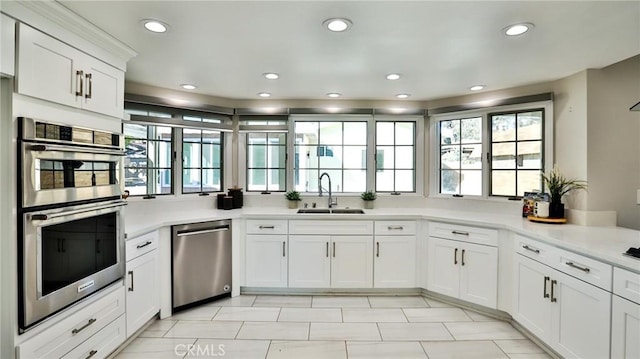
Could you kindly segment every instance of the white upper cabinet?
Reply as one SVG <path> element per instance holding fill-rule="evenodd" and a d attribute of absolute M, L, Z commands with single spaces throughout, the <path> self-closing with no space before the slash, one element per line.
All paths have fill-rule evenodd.
<path fill-rule="evenodd" d="M 124 72 L 111 66 L 24 24 L 20 24 L 18 28 L 18 56 L 16 85 L 18 93 L 72 107 L 91 111 L 118 118 L 122 118 L 124 109 Z"/>
<path fill-rule="evenodd" d="M 4 14 L 0 14 L 0 74 L 10 76 L 14 76 L 15 66 L 15 21 Z"/>

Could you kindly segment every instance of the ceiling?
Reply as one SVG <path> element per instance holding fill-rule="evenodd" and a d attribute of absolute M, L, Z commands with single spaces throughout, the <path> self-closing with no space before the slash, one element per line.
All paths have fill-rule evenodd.
<path fill-rule="evenodd" d="M 481 84 L 489 91 L 559 79 L 588 68 L 600 68 L 640 53 L 640 2 L 546 1 L 468 1 L 198 1 L 76 1 L 58 0 L 62 4 L 137 51 L 139 55 L 128 62 L 127 80 L 160 87 L 180 90 L 179 84 L 190 83 L 199 87 L 191 92 L 233 99 L 257 99 L 259 91 L 272 93 L 272 99 L 326 99 L 326 93 L 337 92 L 345 99 L 420 101 L 469 94 L 469 86 Z M 353 21 L 353 26 L 344 33 L 333 33 L 322 27 L 324 19 L 343 16 Z M 507 25 L 528 21 L 536 26 L 533 30 L 517 37 L 507 37 L 502 31 Z M 143 29 L 142 19 L 157 19 L 171 26 L 165 34 L 155 34 Z M 269 81 L 262 76 L 267 72 L 277 72 L 281 78 Z M 396 72 L 403 75 L 398 81 L 388 81 L 384 76 Z M 406 93 L 412 95 L 406 100 L 396 100 L 395 94 Z"/>

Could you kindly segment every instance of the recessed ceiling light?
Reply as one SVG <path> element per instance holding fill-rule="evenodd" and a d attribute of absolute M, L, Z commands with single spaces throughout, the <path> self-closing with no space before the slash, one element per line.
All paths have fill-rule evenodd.
<path fill-rule="evenodd" d="M 198 87 L 192 84 L 181 84 L 180 86 L 184 89 L 189 90 L 193 90 L 197 88 Z"/>
<path fill-rule="evenodd" d="M 396 97 L 400 99 L 405 99 L 411 96 L 410 95 L 410 94 L 403 93 L 401 94 L 397 94 Z"/>
<path fill-rule="evenodd" d="M 327 93 L 326 95 L 331 98 L 337 98 L 341 96 L 341 94 L 339 93 Z"/>
<path fill-rule="evenodd" d="M 396 80 L 400 79 L 400 74 L 396 73 L 390 73 L 392 74 L 388 74 L 386 77 L 387 80 Z"/>
<path fill-rule="evenodd" d="M 329 30 L 335 32 L 341 32 L 345 31 L 351 27 L 353 23 L 349 20 L 344 18 L 331 18 L 329 19 L 328 19 L 323 22 L 323 26 L 327 28 Z"/>
<path fill-rule="evenodd" d="M 530 23 L 519 23 L 521 24 L 517 24 L 511 25 L 503 29 L 504 33 L 508 36 L 517 36 L 525 33 L 534 27 L 534 25 Z"/>
<path fill-rule="evenodd" d="M 482 90 L 487 86 L 483 85 L 475 85 L 471 87 L 468 89 L 471 91 L 478 91 Z"/>
<path fill-rule="evenodd" d="M 148 19 L 142 21 L 145 28 L 149 31 L 156 33 L 163 33 L 167 31 L 169 26 L 157 20 L 152 20 Z"/>
<path fill-rule="evenodd" d="M 271 93 L 263 92 L 258 93 L 258 96 L 261 97 L 266 98 L 271 96 Z"/>
<path fill-rule="evenodd" d="M 264 73 L 263 76 L 267 79 L 274 80 L 279 78 L 279 75 L 276 73 Z"/>

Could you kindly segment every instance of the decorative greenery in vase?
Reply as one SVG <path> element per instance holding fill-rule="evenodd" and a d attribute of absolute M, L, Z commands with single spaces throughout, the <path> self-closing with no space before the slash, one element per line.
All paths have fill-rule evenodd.
<path fill-rule="evenodd" d="M 370 191 L 366 191 L 361 194 L 361 197 L 364 202 L 364 207 L 367 209 L 373 209 L 373 202 L 377 197 L 376 193 L 375 192 L 368 190 Z"/>
<path fill-rule="evenodd" d="M 294 190 L 289 192 L 285 193 L 285 196 L 288 201 L 289 205 L 289 208 L 292 209 L 298 208 L 298 202 L 301 201 L 301 197 L 299 192 Z"/>
<path fill-rule="evenodd" d="M 548 188 L 551 199 L 549 211 L 549 216 L 553 218 L 564 218 L 564 204 L 562 204 L 562 197 L 566 194 L 574 190 L 587 190 L 587 185 L 586 181 L 570 179 L 561 174 L 557 167 L 555 167 L 547 174 L 542 173 L 542 178 L 544 186 Z"/>

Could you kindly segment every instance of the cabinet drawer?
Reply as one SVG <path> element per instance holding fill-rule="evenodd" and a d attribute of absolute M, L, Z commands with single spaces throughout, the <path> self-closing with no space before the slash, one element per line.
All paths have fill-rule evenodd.
<path fill-rule="evenodd" d="M 287 220 L 246 220 L 246 234 L 287 234 Z"/>
<path fill-rule="evenodd" d="M 556 248 L 557 253 L 556 260 L 553 266 L 554 268 L 605 290 L 611 293 L 612 287 L 612 266 L 583 256 L 579 254 Z"/>
<path fill-rule="evenodd" d="M 159 233 L 156 231 L 151 232 L 126 241 L 126 260 L 128 261 L 133 259 L 143 254 L 150 252 L 158 247 L 158 234 Z"/>
<path fill-rule="evenodd" d="M 493 229 L 482 228 L 444 223 L 436 222 L 429 222 L 429 236 L 447 239 L 451 239 L 486 245 L 497 246 L 498 231 Z"/>
<path fill-rule="evenodd" d="M 634 302 L 640 304 L 640 274 L 636 273 L 616 267 L 613 270 L 613 293 Z"/>
<path fill-rule="evenodd" d="M 391 236 L 396 235 L 415 235 L 416 231 L 417 225 L 415 221 L 375 221 L 375 235 L 387 235 Z"/>
<path fill-rule="evenodd" d="M 557 254 L 556 249 L 552 247 L 534 240 L 519 235 L 515 235 L 515 251 L 518 253 L 549 266 L 553 266 L 557 261 Z"/>
<path fill-rule="evenodd" d="M 36 334 L 33 338 L 26 341 L 18 347 L 18 357 L 22 359 L 41 358 L 57 358 L 61 357 L 79 345 L 113 321 L 125 313 L 125 293 L 124 286 L 119 285 L 117 289 L 97 300 L 88 303 L 81 309 L 43 331 Z"/>
<path fill-rule="evenodd" d="M 125 316 L 121 315 L 119 318 L 113 321 L 94 335 L 61 358 L 63 359 L 80 358 L 89 358 L 96 359 L 105 358 L 127 339 L 125 332 L 126 327 L 125 322 Z"/>
<path fill-rule="evenodd" d="M 373 221 L 333 220 L 298 221 L 297 221 L 293 220 L 289 222 L 289 234 L 304 234 L 327 235 L 359 235 L 357 234 L 369 235 L 373 234 Z"/>

